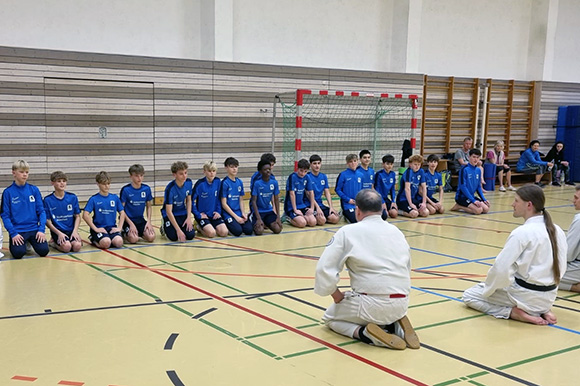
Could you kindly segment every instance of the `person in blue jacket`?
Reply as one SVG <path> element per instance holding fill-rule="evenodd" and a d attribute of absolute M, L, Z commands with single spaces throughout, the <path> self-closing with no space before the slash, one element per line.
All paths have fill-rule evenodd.
<path fill-rule="evenodd" d="M 476 215 L 488 213 L 490 205 L 483 193 L 481 185 L 481 169 L 477 166 L 481 156 L 481 151 L 478 149 L 471 149 L 469 152 L 469 163 L 460 169 L 458 179 L 458 186 L 455 198 L 456 203 L 451 211 L 463 211 Z M 476 192 L 480 198 L 474 197 Z"/>
<path fill-rule="evenodd" d="M 207 161 L 203 166 L 204 178 L 198 180 L 195 184 L 192 191 L 192 212 L 197 223 L 201 229 L 201 233 L 205 236 L 211 238 L 217 236 L 224 237 L 228 235 L 228 230 L 221 215 L 222 211 L 221 202 L 219 195 L 220 183 L 220 179 L 216 178 L 217 166 L 213 161 Z"/>
<path fill-rule="evenodd" d="M 355 215 L 355 197 L 362 188 L 362 175 L 357 171 L 358 163 L 358 156 L 355 154 L 350 154 L 346 156 L 346 162 L 347 168 L 338 175 L 336 184 L 335 191 L 340 198 L 342 213 L 347 221 L 350 223 L 356 223 L 357 221 Z"/>
<path fill-rule="evenodd" d="M 553 163 L 542 161 L 539 151 L 540 142 L 537 140 L 532 140 L 529 145 L 528 149 L 523 152 L 519 159 L 515 171 L 527 174 L 536 174 L 535 180 L 535 184 L 541 187 L 546 186 L 540 182 L 543 175 L 544 174 L 553 167 Z"/>
<path fill-rule="evenodd" d="M 28 163 L 23 160 L 17 160 L 12 167 L 12 173 L 14 177 L 14 182 L 2 192 L 2 196 L 0 212 L 5 228 L 9 235 L 9 249 L 14 259 L 20 259 L 26 254 L 27 248 L 28 242 L 39 256 L 45 256 L 49 253 L 49 249 L 45 234 L 46 216 L 41 195 L 39 189 L 35 186 L 27 183 L 30 168 Z"/>

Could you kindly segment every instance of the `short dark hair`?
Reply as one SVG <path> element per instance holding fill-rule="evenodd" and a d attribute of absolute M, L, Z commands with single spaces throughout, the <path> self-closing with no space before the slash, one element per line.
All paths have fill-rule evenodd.
<path fill-rule="evenodd" d="M 540 142 L 541 141 L 536 140 L 532 140 L 529 144 L 529 148 L 530 148 L 535 144 L 537 143 L 539 146 Z"/>
<path fill-rule="evenodd" d="M 271 165 L 270 161 L 265 159 L 261 159 L 258 163 L 257 166 L 257 170 L 260 171 L 261 171 L 264 166 L 267 165 Z"/>
<path fill-rule="evenodd" d="M 224 162 L 224 166 L 239 166 L 239 163 L 237 159 L 233 157 L 227 157 Z"/>
<path fill-rule="evenodd" d="M 358 207 L 361 212 L 382 212 L 382 199 L 379 193 L 372 189 L 362 189 L 355 197 L 356 206 Z"/>
<path fill-rule="evenodd" d="M 261 155 L 263 156 L 259 159 L 268 161 L 268 163 L 273 164 L 277 163 L 276 162 L 276 157 L 271 153 L 265 153 Z"/>
<path fill-rule="evenodd" d="M 67 181 L 68 179 L 65 173 L 61 171 L 56 171 L 52 173 L 50 177 L 51 182 L 56 182 L 56 181 L 61 179 Z"/>
<path fill-rule="evenodd" d="M 370 155 L 371 155 L 371 153 L 368 149 L 364 149 L 359 152 L 359 158 L 362 158 L 362 156 L 367 154 Z"/>
<path fill-rule="evenodd" d="M 309 162 L 312 163 L 318 161 L 322 161 L 321 157 L 317 154 L 314 154 L 310 157 Z"/>
<path fill-rule="evenodd" d="M 482 155 L 481 151 L 479 149 L 475 148 L 474 148 L 469 151 L 469 156 L 473 155 L 474 154 L 480 156 Z"/>
<path fill-rule="evenodd" d="M 144 167 L 140 164 L 133 164 L 128 170 L 129 174 L 131 175 L 135 174 L 139 175 L 143 175 L 145 172 Z"/>
<path fill-rule="evenodd" d="M 382 157 L 382 162 L 385 163 L 394 163 L 395 159 L 393 155 L 388 154 Z"/>
<path fill-rule="evenodd" d="M 309 161 L 305 159 L 302 159 L 298 161 L 297 165 L 298 169 L 309 169 L 310 167 L 310 163 Z"/>
<path fill-rule="evenodd" d="M 434 161 L 435 161 L 439 162 L 439 158 L 436 154 L 432 154 L 428 156 L 427 161 L 428 163 Z"/>

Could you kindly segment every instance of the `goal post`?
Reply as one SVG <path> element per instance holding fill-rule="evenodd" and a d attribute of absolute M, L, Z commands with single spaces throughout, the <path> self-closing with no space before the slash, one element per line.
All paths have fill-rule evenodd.
<path fill-rule="evenodd" d="M 358 154 L 363 148 L 372 152 L 372 166 L 377 172 L 382 166 L 382 157 L 387 154 L 394 155 L 397 166 L 401 160 L 403 143 L 407 139 L 413 150 L 416 146 L 417 112 L 417 95 L 377 93 L 299 89 L 295 92 L 277 95 L 277 100 L 282 105 L 283 118 L 282 175 L 284 179 L 296 169 L 298 161 L 302 158 L 308 159 L 312 154 L 319 154 L 323 160 L 323 170 L 331 180 L 345 168 L 345 158 L 347 154 L 354 153 Z"/>

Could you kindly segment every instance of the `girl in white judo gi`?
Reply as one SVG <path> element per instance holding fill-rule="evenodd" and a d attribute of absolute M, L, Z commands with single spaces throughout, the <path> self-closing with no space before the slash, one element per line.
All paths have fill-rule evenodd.
<path fill-rule="evenodd" d="M 566 272 L 562 278 L 559 289 L 575 292 L 580 292 L 580 213 L 575 215 L 575 216 L 568 230 L 567 239 L 568 250 L 567 255 L 567 265 Z M 577 186 L 573 199 L 573 202 L 576 210 L 580 210 L 580 186 Z"/>
<path fill-rule="evenodd" d="M 497 257 L 484 283 L 480 283 L 466 290 L 463 295 L 463 301 L 470 307 L 498 318 L 511 319 L 538 325 L 556 324 L 557 320 L 551 309 L 557 294 L 557 287 L 566 269 L 567 244 L 565 235 L 561 228 L 553 223 L 551 217 L 544 207 L 545 197 L 541 188 L 535 185 L 527 185 L 517 190 L 513 204 L 513 217 L 524 217 L 525 223 L 511 232 L 504 247 Z"/>

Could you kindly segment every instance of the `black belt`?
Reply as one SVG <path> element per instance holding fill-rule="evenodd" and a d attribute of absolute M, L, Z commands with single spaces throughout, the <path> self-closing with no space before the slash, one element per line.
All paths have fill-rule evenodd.
<path fill-rule="evenodd" d="M 542 292 L 546 292 L 551 291 L 557 288 L 557 285 L 555 284 L 547 286 L 541 286 L 533 284 L 528 283 L 525 281 L 519 278 L 515 277 L 515 282 L 522 287 L 532 290 Z"/>

